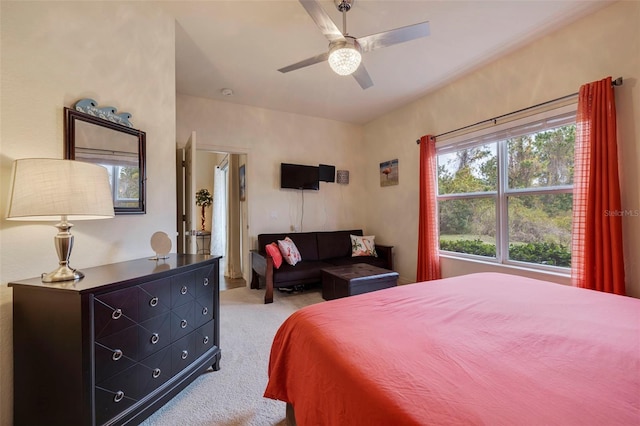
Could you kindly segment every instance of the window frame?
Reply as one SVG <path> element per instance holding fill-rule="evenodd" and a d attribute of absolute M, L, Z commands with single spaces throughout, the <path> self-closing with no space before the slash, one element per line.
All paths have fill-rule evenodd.
<path fill-rule="evenodd" d="M 487 198 L 493 199 L 496 205 L 495 243 L 496 249 L 496 258 L 466 253 L 455 252 L 439 249 L 439 254 L 452 258 L 463 259 L 468 259 L 523 269 L 535 270 L 565 274 L 570 274 L 571 268 L 533 263 L 509 259 L 508 254 L 509 239 L 508 202 L 508 197 L 523 195 L 573 194 L 573 184 L 542 187 L 518 188 L 508 188 L 508 139 L 568 125 L 576 122 L 577 102 L 567 105 L 486 127 L 479 130 L 452 137 L 436 143 L 436 156 L 492 143 L 496 143 L 497 173 L 497 189 L 492 191 L 463 193 L 439 194 L 439 176 L 436 174 L 436 200 L 438 207 L 440 201 L 453 200 Z M 438 236 L 439 241 L 439 208 L 437 208 Z M 536 128 L 543 122 L 544 127 Z"/>

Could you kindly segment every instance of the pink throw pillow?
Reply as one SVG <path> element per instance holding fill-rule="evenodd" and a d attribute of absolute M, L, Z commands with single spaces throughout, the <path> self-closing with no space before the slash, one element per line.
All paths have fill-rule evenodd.
<path fill-rule="evenodd" d="M 283 259 L 280 251 L 276 243 L 274 242 L 267 245 L 266 245 L 265 249 L 268 254 L 273 260 L 274 267 L 277 269 L 281 266 Z"/>
<path fill-rule="evenodd" d="M 278 240 L 278 244 L 281 253 L 285 261 L 292 266 L 294 266 L 302 260 L 299 252 L 294 242 L 288 237 L 283 240 Z"/>

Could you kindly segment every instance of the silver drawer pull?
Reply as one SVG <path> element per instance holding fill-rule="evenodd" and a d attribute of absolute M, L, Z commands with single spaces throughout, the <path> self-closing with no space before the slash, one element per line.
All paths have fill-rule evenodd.
<path fill-rule="evenodd" d="M 159 368 L 155 368 L 153 371 L 152 376 L 154 379 L 159 377 L 161 374 L 161 370 Z"/>
<path fill-rule="evenodd" d="M 204 283 L 204 286 L 208 286 L 209 282 L 209 279 L 210 278 L 206 277 L 204 279 L 203 285 Z"/>
<path fill-rule="evenodd" d="M 115 309 L 112 313 L 112 319 L 116 320 L 120 318 L 122 315 L 122 311 L 119 307 L 118 309 Z"/>
<path fill-rule="evenodd" d="M 118 403 L 119 402 L 124 398 L 124 394 L 125 395 L 123 391 L 117 391 L 114 397 L 114 402 Z"/>
<path fill-rule="evenodd" d="M 186 319 L 182 319 L 184 320 L 181 320 L 180 327 L 184 329 L 185 328 L 186 328 L 188 323 Z"/>
<path fill-rule="evenodd" d="M 207 315 L 208 313 L 208 308 L 206 307 L 205 306 L 202 310 L 202 315 Z"/>
<path fill-rule="evenodd" d="M 181 357 L 183 360 L 187 358 L 188 356 L 188 352 L 187 350 L 183 350 L 181 356 Z"/>
<path fill-rule="evenodd" d="M 112 355 L 112 360 L 114 361 L 118 361 L 123 356 L 123 352 L 119 349 L 115 349 Z"/>
<path fill-rule="evenodd" d="M 206 344 L 204 345 L 208 344 L 209 340 L 209 337 L 207 336 L 206 335 L 203 339 L 203 344 Z"/>
<path fill-rule="evenodd" d="M 158 333 L 153 333 L 151 337 L 150 342 L 155 345 L 156 344 L 157 344 L 159 340 L 159 336 Z"/>
<path fill-rule="evenodd" d="M 184 295 L 186 294 L 188 289 L 187 290 L 187 286 L 182 286 L 181 290 L 180 291 L 181 294 Z"/>
<path fill-rule="evenodd" d="M 154 298 L 150 299 L 149 304 L 152 308 L 153 307 L 157 306 L 159 300 L 158 297 L 152 297 Z"/>

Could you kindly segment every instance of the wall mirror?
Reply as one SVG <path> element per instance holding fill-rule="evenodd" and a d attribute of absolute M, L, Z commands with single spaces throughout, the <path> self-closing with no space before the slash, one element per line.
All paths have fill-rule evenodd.
<path fill-rule="evenodd" d="M 145 214 L 145 150 L 146 136 L 145 132 L 68 108 L 64 108 L 65 118 L 65 139 L 66 143 L 65 158 L 99 164 L 108 169 L 110 179 L 115 214 Z"/>

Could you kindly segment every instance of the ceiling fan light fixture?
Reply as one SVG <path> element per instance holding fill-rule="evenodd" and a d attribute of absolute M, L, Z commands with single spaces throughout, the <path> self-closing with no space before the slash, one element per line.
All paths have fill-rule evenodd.
<path fill-rule="evenodd" d="M 360 65 L 362 57 L 355 40 L 347 38 L 347 40 L 343 40 L 331 43 L 328 61 L 330 66 L 335 73 L 345 76 L 354 73 Z"/>

